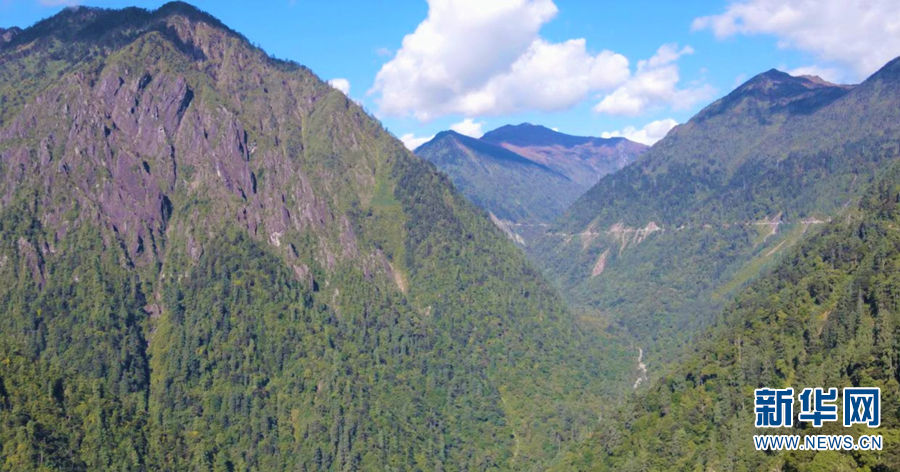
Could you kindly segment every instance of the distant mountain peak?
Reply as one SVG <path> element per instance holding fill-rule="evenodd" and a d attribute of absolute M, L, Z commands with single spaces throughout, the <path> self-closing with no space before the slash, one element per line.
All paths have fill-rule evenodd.
<path fill-rule="evenodd" d="M 210 14 L 188 3 L 179 1 L 173 1 L 160 6 L 157 10 L 153 11 L 153 15 L 158 18 L 163 18 L 175 16 L 180 16 L 195 21 L 201 21 L 234 34 L 241 36 L 233 30 L 228 27 L 217 18 Z"/>
<path fill-rule="evenodd" d="M 733 92 L 742 93 L 748 93 L 754 91 L 759 91 L 774 96 L 778 96 L 792 94 L 806 90 L 828 87 L 841 87 L 824 80 L 817 76 L 804 75 L 800 76 L 794 76 L 776 69 L 771 69 L 752 78 L 740 86 Z"/>
<path fill-rule="evenodd" d="M 445 130 L 437 133 L 429 142 L 432 142 L 444 138 L 448 136 L 453 137 L 468 137 L 458 132 L 453 130 Z M 429 143 L 426 142 L 423 146 Z M 473 139 L 475 138 L 470 138 Z"/>
<path fill-rule="evenodd" d="M 545 130 L 553 132 L 559 132 L 554 130 L 543 125 L 530 123 L 528 122 L 524 122 L 517 125 L 506 125 L 498 129 L 504 128 L 524 130 Z"/>
<path fill-rule="evenodd" d="M 198 14 L 209 15 L 192 4 L 185 2 L 175 0 L 177 1 L 171 1 L 164 4 L 157 9 L 157 12 L 177 12 L 189 14 Z"/>
<path fill-rule="evenodd" d="M 187 27 L 192 30 L 202 24 L 231 36 L 239 38 L 250 44 L 243 35 L 231 29 L 215 17 L 188 3 L 176 1 L 167 3 L 155 10 L 133 7 L 121 9 L 109 9 L 97 7 L 77 6 L 67 7 L 56 14 L 38 22 L 26 29 L 12 28 L 0 33 L 0 46 L 12 44 L 23 44 L 49 37 L 66 42 L 80 41 L 97 43 L 107 47 L 117 47 L 127 42 L 137 34 L 151 30 L 168 31 L 173 19 L 180 18 Z"/>
<path fill-rule="evenodd" d="M 89 15 L 100 13 L 126 14 L 131 11 L 141 11 L 159 17 L 164 17 L 178 15 L 189 17 L 200 18 L 222 24 L 219 20 L 195 6 L 185 2 L 179 1 L 172 1 L 164 4 L 155 9 L 145 9 L 137 7 L 130 7 L 122 9 L 110 9 L 99 7 L 76 5 L 69 6 L 63 9 L 53 17 L 72 15 Z"/>
<path fill-rule="evenodd" d="M 590 143 L 596 146 L 614 145 L 627 140 L 623 138 L 603 138 L 571 135 L 559 132 L 541 125 L 536 125 L 529 123 L 522 123 L 518 125 L 506 125 L 484 134 L 480 140 L 500 145 L 527 146 L 559 146 L 570 148 Z"/>
<path fill-rule="evenodd" d="M 467 137 L 455 131 L 451 130 L 445 130 L 439 132 L 432 138 L 426 142 L 418 146 L 418 147 L 412 151 L 416 153 L 423 149 L 427 148 L 445 140 L 458 140 L 461 138 L 465 138 Z"/>
<path fill-rule="evenodd" d="M 558 173 L 541 163 L 532 161 L 522 156 L 503 147 L 468 136 L 452 130 L 447 130 L 437 133 L 434 138 L 415 149 L 414 153 L 418 153 L 431 147 L 440 146 L 444 141 L 452 140 L 460 145 L 478 152 L 485 156 L 495 160 L 516 163 L 520 165 L 538 167 L 548 172 Z M 558 175 L 565 177 L 561 174 Z"/>
<path fill-rule="evenodd" d="M 814 111 L 845 95 L 854 86 L 833 84 L 818 77 L 808 75 L 794 76 L 776 69 L 770 69 L 751 78 L 726 96 L 712 104 L 698 114 L 695 120 L 702 121 L 730 111 L 740 113 L 753 110 L 754 114 L 766 109 L 765 113 L 777 113 L 782 112 L 806 114 Z"/>
<path fill-rule="evenodd" d="M 22 30 L 17 27 L 12 27 L 7 29 L 3 28 L 0 28 L 0 47 L 13 40 Z"/>
<path fill-rule="evenodd" d="M 431 162 L 446 173 L 470 200 L 496 217 L 499 225 L 503 227 L 502 221 L 524 223 L 528 228 L 518 227 L 514 231 L 504 227 L 521 244 L 541 232 L 542 225 L 554 220 L 573 202 L 603 176 L 619 170 L 635 160 L 647 147 L 623 138 L 605 139 L 567 135 L 538 124 L 523 123 L 516 125 L 505 125 L 487 133 L 479 139 L 448 130 L 437 133 L 431 140 L 415 149 L 415 154 Z"/>

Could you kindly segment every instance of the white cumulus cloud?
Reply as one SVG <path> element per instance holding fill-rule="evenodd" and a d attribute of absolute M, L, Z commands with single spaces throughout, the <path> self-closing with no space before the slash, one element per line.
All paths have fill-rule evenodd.
<path fill-rule="evenodd" d="M 450 126 L 450 129 L 464 135 L 475 138 L 480 138 L 484 133 L 482 128 L 484 124 L 483 122 L 476 122 L 471 118 L 465 118 L 462 122 L 456 123 Z"/>
<path fill-rule="evenodd" d="M 780 47 L 797 49 L 814 54 L 823 60 L 837 63 L 849 69 L 849 76 L 858 79 L 864 78 L 900 54 L 900 3 L 895 0 L 745 0 L 732 3 L 721 14 L 696 18 L 691 26 L 693 30 L 709 29 L 719 38 L 726 38 L 738 34 L 767 34 L 778 38 Z"/>
<path fill-rule="evenodd" d="M 665 137 L 668 132 L 679 123 L 673 119 L 670 118 L 651 122 L 640 129 L 630 126 L 623 129 L 609 132 L 602 132 L 601 138 L 623 137 L 627 139 L 647 145 L 651 145 Z"/>
<path fill-rule="evenodd" d="M 711 86 L 704 84 L 678 88 L 680 78 L 678 65 L 674 62 L 683 55 L 693 54 L 694 50 L 689 45 L 679 49 L 675 44 L 668 44 L 660 47 L 654 56 L 646 60 L 639 61 L 634 75 L 611 93 L 605 96 L 594 108 L 595 112 L 623 116 L 637 116 L 652 107 L 669 106 L 677 110 L 685 110 L 713 96 L 715 91 Z"/>
<path fill-rule="evenodd" d="M 413 133 L 408 133 L 403 135 L 399 138 L 403 143 L 409 150 L 414 150 L 423 144 L 424 144 L 434 138 L 434 135 L 426 137 L 416 137 Z"/>
<path fill-rule="evenodd" d="M 406 36 L 394 57 L 381 68 L 369 93 L 376 95 L 381 113 L 394 116 L 412 115 L 423 121 L 445 115 L 484 116 L 535 110 L 550 111 L 567 109 L 579 103 L 592 93 L 611 89 L 625 81 L 630 74 L 626 57 L 609 51 L 589 52 L 583 38 L 554 43 L 540 37 L 539 29 L 556 15 L 558 9 L 552 0 L 430 0 L 428 16 L 412 33 Z"/>
<path fill-rule="evenodd" d="M 334 88 L 340 91 L 349 96 L 350 88 L 351 86 L 349 80 L 342 78 L 335 78 L 328 81 L 329 84 Z"/>

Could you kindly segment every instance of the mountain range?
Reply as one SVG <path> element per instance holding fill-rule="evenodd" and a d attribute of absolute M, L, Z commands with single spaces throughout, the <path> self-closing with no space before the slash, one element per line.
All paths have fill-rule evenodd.
<path fill-rule="evenodd" d="M 274 59 L 211 16 L 178 1 L 155 10 L 71 8 L 12 35 L 0 47 L 0 303 L 0 461 L 9 470 L 479 470 L 541 468 L 591 432 L 607 397 L 615 392 L 632 358 L 581 323 L 516 247 L 434 167 L 411 154 L 359 106 L 301 65 Z"/>
<path fill-rule="evenodd" d="M 895 118 L 900 98 L 900 62 L 893 61 L 859 86 L 832 85 L 818 78 L 796 77 L 774 70 L 758 75 L 705 108 L 685 124 L 677 127 L 633 164 L 605 177 L 574 204 L 539 241 L 528 247 L 529 253 L 562 288 L 569 303 L 617 324 L 621 333 L 648 347 L 651 362 L 670 359 L 708 326 L 740 289 L 777 261 L 786 250 L 852 205 L 899 153 L 900 126 Z"/>
<path fill-rule="evenodd" d="M 900 129 L 896 118 L 900 96 L 900 59 L 893 60 L 858 86 L 834 85 L 815 77 L 796 77 L 774 70 L 758 75 L 677 128 L 632 165 L 606 177 L 570 208 L 531 252 L 555 276 L 570 303 L 620 326 L 622 334 L 649 349 L 649 383 L 643 375 L 635 384 L 636 396 L 551 470 L 794 470 L 798 471 L 895 470 L 899 468 L 900 395 L 897 263 L 900 259 L 900 206 Z M 754 388 L 879 387 L 882 397 L 882 423 L 878 430 L 829 422 L 819 429 L 797 420 L 793 428 L 774 431 L 755 428 Z M 883 451 L 757 451 L 752 437 L 772 433 L 801 435 L 882 435 Z"/>
<path fill-rule="evenodd" d="M 603 176 L 616 171 L 635 160 L 648 147 L 622 138 L 595 138 L 566 135 L 542 126 L 525 123 L 516 126 L 508 125 L 486 133 L 479 140 L 451 131 L 443 131 L 414 151 L 417 155 L 433 163 L 450 177 L 457 188 L 476 205 L 488 211 L 495 222 L 515 240 L 522 245 L 544 231 L 545 226 L 555 220 L 576 200 Z"/>
<path fill-rule="evenodd" d="M 486 133 L 481 137 L 481 141 L 499 146 L 522 155 L 528 159 L 545 165 L 565 175 L 578 184 L 590 187 L 597 183 L 602 176 L 612 173 L 631 163 L 649 147 L 620 137 L 605 138 L 574 136 L 562 133 L 543 126 L 525 123 L 518 125 L 506 125 Z"/>
<path fill-rule="evenodd" d="M 27 28 L 0 30 L 0 377 L 0 468 L 7 470 L 690 470 L 900 470 L 900 99 L 900 58 L 852 87 L 770 69 L 709 105 L 650 148 L 623 139 L 579 138 L 531 124 L 501 127 L 477 139 L 447 130 L 411 153 L 360 106 L 303 66 L 271 57 L 215 18 L 185 3 L 171 2 L 156 10 L 73 7 Z M 770 432 L 753 427 L 755 388 L 880 387 L 883 451 L 755 451 L 751 436 Z M 808 428 L 799 424 L 778 434 L 874 434 L 864 426 Z"/>

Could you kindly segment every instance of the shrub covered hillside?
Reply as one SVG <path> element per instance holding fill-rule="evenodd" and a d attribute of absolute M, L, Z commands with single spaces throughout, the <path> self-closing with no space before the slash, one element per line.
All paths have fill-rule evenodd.
<path fill-rule="evenodd" d="M 482 211 L 467 203 L 434 167 L 412 155 L 352 101 L 301 66 L 272 59 L 213 18 L 185 4 L 173 3 L 154 11 L 73 8 L 12 35 L 0 47 L 0 419 L 0 468 L 7 470 L 519 470 L 547 467 L 593 431 L 607 395 L 615 393 L 632 355 L 603 346 L 603 339 L 583 332 L 548 285 Z"/>
<path fill-rule="evenodd" d="M 900 127 L 896 118 L 900 97 L 900 58 L 889 63 L 858 86 L 833 85 L 815 77 L 796 77 L 774 70 L 760 74 L 702 110 L 688 122 L 677 127 L 630 166 L 605 177 L 573 205 L 540 242 L 527 248 L 563 289 L 567 301 L 615 324 L 648 353 L 650 372 L 656 372 L 701 333 L 738 291 L 777 263 L 790 248 L 816 232 L 848 206 L 854 206 L 862 194 L 900 154 Z"/>
<path fill-rule="evenodd" d="M 634 406 L 606 424 L 560 465 L 558 470 L 712 470 L 735 471 L 775 470 L 796 471 L 883 471 L 900 469 L 900 306 L 900 165 L 896 165 L 864 196 L 857 208 L 847 211 L 816 235 L 789 252 L 773 271 L 743 290 L 726 310 L 718 324 L 689 356 L 634 402 Z M 874 430 L 859 424 L 847 429 L 840 423 L 825 423 L 820 429 L 794 421 L 794 429 L 754 429 L 754 388 L 794 388 L 797 393 L 805 387 L 843 388 L 852 386 L 881 387 L 881 426 Z M 878 434 L 884 437 L 883 451 L 867 452 L 756 452 L 752 438 L 753 434 Z"/>

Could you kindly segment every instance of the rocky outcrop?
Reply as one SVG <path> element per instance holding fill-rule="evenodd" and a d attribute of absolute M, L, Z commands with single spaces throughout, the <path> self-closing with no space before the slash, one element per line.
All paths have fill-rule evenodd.
<path fill-rule="evenodd" d="M 346 216 L 336 217 L 336 195 L 361 201 L 374 185 L 375 152 L 366 152 L 366 160 L 338 162 L 321 157 L 343 145 L 360 150 L 357 127 L 364 125 L 364 111 L 299 66 L 274 62 L 236 34 L 172 6 L 173 12 L 154 13 L 157 19 L 118 55 L 106 58 L 99 68 L 86 62 L 28 101 L 10 121 L 0 123 L 0 202 L 7 206 L 23 188 L 41 188 L 45 225 L 63 236 L 71 225 L 86 221 L 102 223 L 127 253 L 133 265 L 162 265 L 170 240 L 182 241 L 191 260 L 202 256 L 210 228 L 237 225 L 290 260 L 298 258 L 290 242 L 306 232 L 316 235 L 316 262 L 330 269 L 343 262 L 363 266 L 371 255 L 360 250 L 354 223 Z M 349 141 L 322 147 L 318 137 L 338 136 Z M 356 122 L 335 122 L 330 108 L 339 109 Z M 394 280 L 394 272 L 382 264 L 383 269 L 369 271 Z M 177 212 L 189 212 L 173 228 L 170 221 Z M 18 30 L 0 31 L 0 38 L 12 38 Z M 298 278 L 307 279 L 310 269 L 296 269 Z M 77 217 L 71 221 L 71 209 L 77 208 Z"/>
<path fill-rule="evenodd" d="M 11 42 L 20 32 L 21 34 L 21 28 L 13 27 L 8 29 L 0 28 L 0 48 L 3 48 L 6 44 Z"/>

